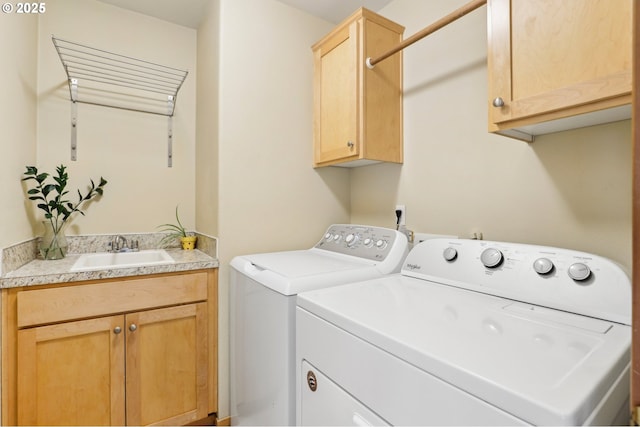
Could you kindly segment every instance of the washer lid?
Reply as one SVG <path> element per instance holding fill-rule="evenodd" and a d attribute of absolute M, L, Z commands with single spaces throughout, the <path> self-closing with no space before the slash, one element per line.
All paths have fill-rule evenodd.
<path fill-rule="evenodd" d="M 376 263 L 372 261 L 315 249 L 279 252 L 238 256 L 232 260 L 231 265 L 238 271 L 264 285 L 284 295 L 295 295 L 301 292 L 378 277 L 382 275 L 376 267 Z"/>
<path fill-rule="evenodd" d="M 628 326 L 560 311 L 515 302 L 511 300 L 456 288 L 405 276 L 396 275 L 298 295 L 299 306 L 421 369 L 430 373 L 532 424 L 547 424 L 582 425 L 593 409 L 629 365 L 630 330 Z"/>

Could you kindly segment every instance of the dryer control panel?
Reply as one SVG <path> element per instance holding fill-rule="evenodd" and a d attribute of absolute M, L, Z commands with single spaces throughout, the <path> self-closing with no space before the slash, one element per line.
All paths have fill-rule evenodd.
<path fill-rule="evenodd" d="M 401 262 L 408 252 L 408 242 L 405 235 L 395 230 L 381 227 L 344 224 L 334 224 L 329 227 L 320 241 L 316 244 L 314 248 L 381 262 L 387 260 L 394 264 Z"/>
<path fill-rule="evenodd" d="M 627 274 L 614 261 L 592 254 L 568 249 L 515 243 L 457 239 L 432 239 L 415 246 L 404 262 L 402 274 L 448 285 L 507 298 L 518 301 L 626 324 L 631 324 L 631 283 Z"/>

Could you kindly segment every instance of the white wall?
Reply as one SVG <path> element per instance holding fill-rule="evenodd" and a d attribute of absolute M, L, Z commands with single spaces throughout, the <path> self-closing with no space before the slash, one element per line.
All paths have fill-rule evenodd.
<path fill-rule="evenodd" d="M 77 188 L 86 188 L 90 178 L 97 180 L 102 175 L 109 181 L 103 198 L 86 209 L 86 216 L 77 216 L 68 230 L 69 234 L 152 232 L 162 223 L 174 222 L 175 206 L 179 204 L 182 222 L 188 228 L 195 227 L 195 156 L 196 30 L 173 24 L 93 0 L 50 0 L 39 21 L 38 92 L 38 165 L 43 171 L 54 172 L 55 166 L 63 163 L 69 167 L 71 197 Z M 52 34 L 60 38 L 136 58 L 189 71 L 186 81 L 178 94 L 173 122 L 173 168 L 167 168 L 168 117 L 78 103 L 78 162 L 70 161 L 70 104 L 66 76 L 51 40 Z M 33 235 L 38 235 L 41 231 L 37 223 Z M 79 93 L 83 89 L 80 80 Z"/>
<path fill-rule="evenodd" d="M 475 231 L 483 232 L 485 239 L 522 242 L 572 248 L 607 256 L 629 268 L 631 264 L 631 140 L 630 121 L 587 128 L 539 137 L 532 145 L 487 133 L 486 7 L 482 7 L 441 30 L 404 50 L 404 129 L 405 161 L 403 165 L 374 165 L 354 170 L 352 176 L 352 221 L 392 226 L 395 220 L 394 209 L 396 204 L 405 204 L 407 208 L 407 226 L 413 230 L 466 236 Z M 405 38 L 464 4 L 466 0 L 395 0 L 380 13 L 405 26 Z"/>
<path fill-rule="evenodd" d="M 32 207 L 25 200 L 25 194 L 20 181 L 26 165 L 31 165 L 36 163 L 37 80 L 36 76 L 37 46 L 37 15 L 24 15 L 1 13 L 0 18 L 0 56 L 0 92 L 3 98 L 0 104 L 0 128 L 3 134 L 0 138 L 0 198 L 2 202 L 0 213 L 0 248 L 8 246 L 32 238 L 31 227 L 25 212 Z"/>
<path fill-rule="evenodd" d="M 331 29 L 333 25 L 273 0 L 221 0 L 219 22 L 220 57 L 219 61 L 218 174 L 219 193 L 218 206 L 218 225 L 220 269 L 219 405 L 221 418 L 229 415 L 228 314 L 229 262 L 235 255 L 312 247 L 330 223 L 349 222 L 349 171 L 333 168 L 318 170 L 312 169 L 312 86 L 313 64 L 310 46 Z"/>

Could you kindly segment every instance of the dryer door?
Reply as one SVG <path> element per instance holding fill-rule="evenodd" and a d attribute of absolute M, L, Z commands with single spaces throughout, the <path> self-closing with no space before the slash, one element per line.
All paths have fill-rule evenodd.
<path fill-rule="evenodd" d="M 391 425 L 361 403 L 313 366 L 306 361 L 302 361 L 301 383 L 301 417 L 303 426 L 315 425 L 334 426 L 387 426 Z"/>

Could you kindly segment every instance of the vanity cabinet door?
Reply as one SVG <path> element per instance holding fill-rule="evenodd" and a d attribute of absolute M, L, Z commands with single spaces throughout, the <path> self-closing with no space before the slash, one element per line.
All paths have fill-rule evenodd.
<path fill-rule="evenodd" d="M 217 268 L 191 272 L 84 282 L 68 285 L 4 289 L 0 291 L 0 326 L 2 342 L 2 420 L 1 425 L 145 425 L 149 424 L 182 425 L 203 420 L 217 411 Z"/>
<path fill-rule="evenodd" d="M 124 394 L 125 354 L 124 316 L 120 315 L 23 329 L 18 331 L 17 359 L 18 379 L 17 389 L 18 403 L 18 425 L 125 425 L 125 398 Z"/>
<path fill-rule="evenodd" d="M 183 425 L 206 417 L 208 400 L 208 375 L 207 303 L 198 303 L 129 314 L 126 317 L 127 348 L 126 357 L 127 375 L 126 380 L 127 425 L 137 425 L 161 424 L 166 425 Z"/>

